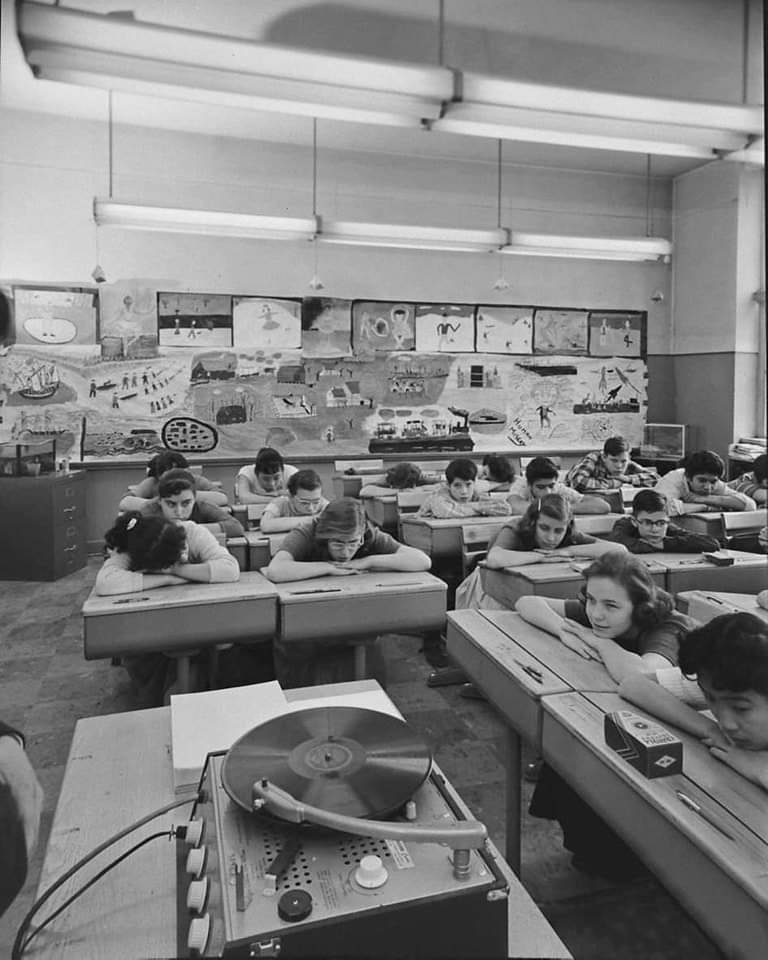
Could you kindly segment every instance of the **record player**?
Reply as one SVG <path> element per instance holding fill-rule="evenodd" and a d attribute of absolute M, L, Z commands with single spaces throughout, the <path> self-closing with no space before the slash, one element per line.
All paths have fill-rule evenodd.
<path fill-rule="evenodd" d="M 428 746 L 400 719 L 374 711 L 350 707 L 329 706 L 296 711 L 256 727 L 236 742 L 228 752 L 208 755 L 185 839 L 179 842 L 179 956 L 241 958 L 276 957 L 472 957 L 507 956 L 507 880 L 483 825 L 471 819 L 459 797 L 433 764 Z"/>

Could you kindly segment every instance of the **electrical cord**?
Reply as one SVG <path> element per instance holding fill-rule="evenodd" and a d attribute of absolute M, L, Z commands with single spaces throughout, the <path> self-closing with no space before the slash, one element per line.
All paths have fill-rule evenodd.
<path fill-rule="evenodd" d="M 34 916 L 43 904 L 72 876 L 84 866 L 105 850 L 132 832 L 154 819 L 178 807 L 197 801 L 200 797 L 196 794 L 172 802 L 143 817 L 106 840 L 78 861 L 60 877 L 52 883 L 34 903 L 23 919 L 17 932 L 12 951 L 12 960 L 19 960 L 26 946 L 25 936 Z M 169 831 L 164 831 L 162 835 L 166 835 Z"/>

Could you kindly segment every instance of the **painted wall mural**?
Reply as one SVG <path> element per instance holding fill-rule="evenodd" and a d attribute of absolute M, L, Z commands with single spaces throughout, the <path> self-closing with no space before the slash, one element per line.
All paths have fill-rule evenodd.
<path fill-rule="evenodd" d="M 167 446 L 199 456 L 249 458 L 263 444 L 307 455 L 354 455 L 369 451 L 407 453 L 428 450 L 502 450 L 533 445 L 542 447 L 599 446 L 607 435 L 620 434 L 639 444 L 647 410 L 646 313 L 519 305 L 460 304 L 168 292 L 143 279 L 94 288 L 13 288 L 13 336 L 0 351 L 0 439 L 57 436 L 59 453 L 86 459 L 142 459 Z"/>

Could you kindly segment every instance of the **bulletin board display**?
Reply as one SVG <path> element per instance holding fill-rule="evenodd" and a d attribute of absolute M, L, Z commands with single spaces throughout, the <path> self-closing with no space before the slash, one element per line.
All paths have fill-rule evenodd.
<path fill-rule="evenodd" d="M 11 333 L 0 347 L 0 437 L 24 439 L 55 434 L 59 452 L 84 459 L 145 460 L 160 449 L 173 448 L 194 456 L 249 458 L 263 445 L 306 456 L 358 455 L 372 451 L 467 450 L 482 451 L 534 446 L 559 450 L 601 444 L 607 436 L 619 434 L 639 445 L 647 411 L 646 312 L 576 308 L 566 306 L 364 300 L 168 291 L 137 279 L 92 288 L 6 287 L 12 306 Z"/>

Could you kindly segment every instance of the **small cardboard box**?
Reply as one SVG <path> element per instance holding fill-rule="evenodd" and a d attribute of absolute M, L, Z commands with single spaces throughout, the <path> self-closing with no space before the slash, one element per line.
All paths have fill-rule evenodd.
<path fill-rule="evenodd" d="M 621 710 L 606 715 L 604 719 L 605 743 L 648 778 L 655 778 L 672 775 L 682 772 L 683 748 L 682 742 L 662 726 L 640 715 L 628 710 Z"/>

